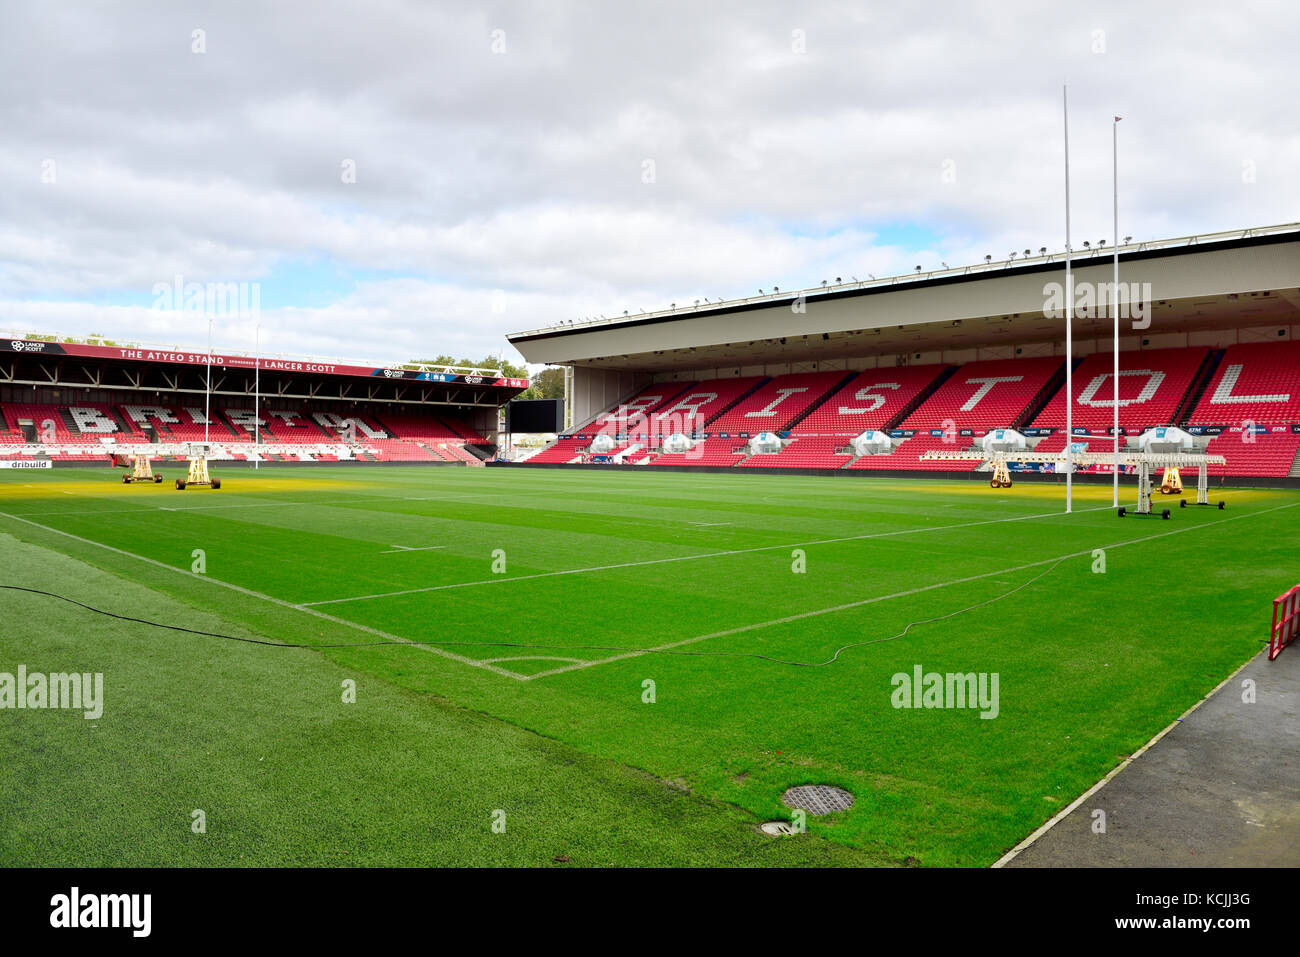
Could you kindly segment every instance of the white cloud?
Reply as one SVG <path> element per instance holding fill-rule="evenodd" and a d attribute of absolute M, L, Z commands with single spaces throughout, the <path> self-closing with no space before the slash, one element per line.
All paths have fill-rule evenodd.
<path fill-rule="evenodd" d="M 974 261 L 1062 241 L 1060 83 L 1070 77 L 1075 238 L 1109 236 L 1111 115 L 1121 113 L 1121 232 L 1147 238 L 1300 219 L 1300 138 L 1287 105 L 1300 101 L 1300 77 L 1291 66 L 1300 26 L 1288 3 L 1184 2 L 1175 8 L 1108 1 L 1070 9 L 1026 1 L 999 4 L 994 15 L 955 0 L 925 7 L 817 3 L 796 7 L 770 0 L 598 4 L 558 1 L 535 5 L 490 3 L 465 11 L 412 2 L 390 2 L 358 16 L 354 4 L 142 4 L 123 9 L 8 5 L 0 15 L 0 129 L 0 324 L 141 338 L 181 334 L 147 307 L 101 307 L 173 277 L 286 283 L 285 269 L 305 261 L 335 262 L 342 270 L 414 277 L 367 282 L 323 304 L 318 297 L 263 311 L 264 335 L 283 349 L 383 359 L 443 351 L 477 356 L 504 348 L 504 333 L 567 319 L 817 283 L 822 279 Z M 208 53 L 190 53 L 190 32 L 206 29 Z M 343 160 L 356 161 L 357 183 L 340 182 Z M 892 226 L 922 238 L 891 246 Z M 506 53 L 491 52 L 494 29 L 505 30 Z M 43 161 L 54 160 L 57 182 L 41 182 Z M 643 182 L 644 160 L 654 160 L 654 183 Z"/>

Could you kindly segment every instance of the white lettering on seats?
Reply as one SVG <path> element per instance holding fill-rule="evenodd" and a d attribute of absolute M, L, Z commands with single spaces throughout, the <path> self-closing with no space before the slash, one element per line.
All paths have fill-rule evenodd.
<path fill-rule="evenodd" d="M 334 413 L 322 412 L 315 412 L 312 417 L 327 431 L 341 432 L 346 429 L 349 421 L 353 422 L 356 430 L 373 439 L 386 439 L 390 437 L 384 430 L 372 428 L 360 418 L 347 419 Z"/>
<path fill-rule="evenodd" d="M 79 431 L 83 433 L 97 434 L 114 433 L 120 431 L 118 426 L 114 420 L 98 410 L 84 407 L 70 407 L 69 411 Z"/>
<path fill-rule="evenodd" d="M 296 427 L 299 423 L 295 421 L 300 418 L 299 414 L 294 411 L 274 410 L 270 410 L 268 414 L 280 419 L 287 427 Z"/>
<path fill-rule="evenodd" d="M 778 405 L 791 395 L 802 393 L 808 391 L 808 387 L 796 387 L 792 388 L 783 388 L 778 390 L 779 395 L 762 410 L 745 413 L 745 417 L 750 417 L 771 416 L 776 414 L 775 410 Z"/>
<path fill-rule="evenodd" d="M 227 409 L 226 413 L 227 417 L 236 427 L 245 429 L 252 432 L 255 427 L 259 429 L 265 428 L 266 422 L 249 410 Z"/>
<path fill-rule="evenodd" d="M 643 395 L 623 405 L 619 406 L 597 419 L 597 424 L 619 420 L 625 421 L 649 408 L 663 400 L 664 396 L 660 394 L 655 395 Z"/>
<path fill-rule="evenodd" d="M 1231 364 L 1226 367 L 1225 373 L 1210 400 L 1210 404 L 1241 404 L 1261 402 L 1276 402 L 1280 403 L 1289 402 L 1291 398 L 1290 393 L 1247 395 L 1234 396 L 1231 394 L 1239 378 L 1244 365 L 1238 364 Z"/>
<path fill-rule="evenodd" d="M 976 378 L 966 379 L 966 384 L 980 383 L 980 387 L 965 404 L 961 406 L 960 411 L 967 412 L 973 410 L 976 406 L 992 389 L 994 385 L 1001 383 L 1009 383 L 1022 381 L 1023 375 L 1011 376 Z"/>
<path fill-rule="evenodd" d="M 197 408 L 185 407 L 184 411 L 189 415 L 192 423 L 196 425 L 206 425 L 211 424 L 202 409 Z"/>
<path fill-rule="evenodd" d="M 877 389 L 900 389 L 902 384 L 893 382 L 883 382 L 861 388 L 855 394 L 854 398 L 858 401 L 874 401 L 869 408 L 853 408 L 846 406 L 841 406 L 837 412 L 841 415 L 854 415 L 872 412 L 884 405 L 887 400 L 886 396 L 873 392 Z"/>
<path fill-rule="evenodd" d="M 148 419 L 152 418 L 167 424 L 178 424 L 179 420 L 169 409 L 162 407 L 155 407 L 132 405 L 128 405 L 123 407 L 131 420 L 139 424 L 147 424 Z"/>
<path fill-rule="evenodd" d="M 677 412 L 686 412 L 688 417 L 693 418 L 698 417 L 700 408 L 718 398 L 718 392 L 699 392 L 690 394 L 662 413 L 656 413 L 657 416 L 667 416 Z"/>
<path fill-rule="evenodd" d="M 1136 399 L 1119 399 L 1119 406 L 1142 404 L 1153 398 L 1166 377 L 1164 372 L 1155 370 L 1121 370 L 1120 376 L 1146 376 L 1149 378 Z M 1103 399 L 1095 399 L 1094 397 L 1106 379 L 1111 377 L 1112 373 L 1107 372 L 1096 376 L 1080 394 L 1077 399 L 1078 404 L 1095 407 L 1114 407 L 1113 396 Z"/>

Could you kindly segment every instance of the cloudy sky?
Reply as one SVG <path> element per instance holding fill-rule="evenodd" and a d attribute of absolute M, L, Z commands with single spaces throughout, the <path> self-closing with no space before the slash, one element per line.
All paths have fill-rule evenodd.
<path fill-rule="evenodd" d="M 157 284 L 256 282 L 266 350 L 391 361 L 443 353 L 516 358 L 503 335 L 559 321 L 818 284 L 820 280 L 968 263 L 1063 242 L 1061 83 L 1069 80 L 1075 241 L 1110 237 L 1110 117 L 1121 114 L 1121 233 L 1147 239 L 1300 220 L 1300 9 L 1295 2 L 987 2 L 771 2 L 767 0 L 471 2 L 373 0 L 258 3 L 215 3 L 0 4 L 0 330 L 90 333 L 187 346 L 205 342 L 206 316 L 167 309 Z M 216 345 L 251 349 L 255 320 L 245 312 L 215 318 Z"/>

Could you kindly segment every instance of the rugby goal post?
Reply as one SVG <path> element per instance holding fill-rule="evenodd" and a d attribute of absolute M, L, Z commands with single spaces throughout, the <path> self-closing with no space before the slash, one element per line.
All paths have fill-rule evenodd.
<path fill-rule="evenodd" d="M 1275 660 L 1282 650 L 1294 640 L 1300 631 L 1300 583 L 1274 600 L 1272 625 L 1269 646 L 1269 660 Z"/>

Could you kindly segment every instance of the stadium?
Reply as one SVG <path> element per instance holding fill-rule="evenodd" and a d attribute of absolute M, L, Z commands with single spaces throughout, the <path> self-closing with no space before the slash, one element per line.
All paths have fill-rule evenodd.
<path fill-rule="evenodd" d="M 1243 665 L 1271 688 L 1296 621 L 1292 559 L 1300 479 L 1300 227 L 1290 225 L 1124 246 L 1115 253 L 1123 280 L 1150 292 L 1120 332 L 1117 444 L 1112 315 L 1079 307 L 1068 366 L 1050 294 L 1064 267 L 1059 254 L 806 290 L 511 335 L 527 360 L 564 367 L 567 399 L 557 440 L 530 456 L 512 456 L 511 401 L 530 384 L 492 369 L 396 365 L 10 334 L 0 345 L 0 518 L 11 553 L 5 604 L 51 641 L 51 624 L 106 639 L 98 651 L 78 651 L 77 674 L 103 673 L 121 721 L 97 724 L 100 739 L 136 735 L 153 750 L 174 734 L 208 735 L 203 710 L 158 708 L 210 671 L 232 701 L 246 682 L 283 682 L 311 656 L 312 681 L 343 692 L 280 698 L 286 714 L 238 717 L 264 732 L 276 771 L 264 782 L 235 769 L 253 735 L 209 765 L 172 753 L 168 769 L 102 752 L 149 812 L 184 779 L 221 773 L 230 793 L 198 813 L 207 827 L 225 817 L 222 840 L 190 843 L 188 827 L 154 835 L 130 814 L 92 863 L 636 863 L 980 866 L 1013 863 L 1114 863 L 1096 846 L 1058 850 L 1040 831 L 1068 832 L 1079 800 L 1188 715 Z M 436 842 L 396 842 L 411 813 L 347 807 L 326 787 L 313 813 L 350 823 L 363 837 L 308 838 L 293 821 L 287 794 L 321 789 L 320 770 L 288 729 L 310 727 L 366 777 L 378 747 L 390 787 L 359 792 L 387 803 L 427 759 L 425 696 L 433 696 L 453 776 L 473 775 L 490 806 Z M 1158 865 L 1242 852 L 1240 836 L 1207 840 L 1147 823 L 1113 846 Z M 1177 569 L 1180 622 L 1133 629 L 1127 612 L 1160 569 Z M 1285 810 L 1275 766 L 1251 765 L 1216 785 Z M 89 774 L 32 805 L 46 815 L 99 802 Z M 1076 282 L 1105 285 L 1113 260 L 1102 255 L 1074 259 Z M 1255 746 L 1284 748 L 1285 734 L 1267 722 L 1252 727 Z M 461 819 L 466 794 L 453 788 L 440 812 Z M 521 838 L 489 841 L 497 822 L 516 822 Z M 1168 784 L 1167 814 L 1192 799 Z M 585 808 L 556 829 L 556 806 Z M 259 827 L 237 806 L 259 799 Z"/>
<path fill-rule="evenodd" d="M 1085 8 L 848 4 L 384 4 L 4 8 L 0 214 L 0 894 L 7 930 L 171 938 L 375 941 L 455 912 L 532 936 L 582 912 L 625 934 L 631 904 L 658 940 L 692 919 L 736 936 L 715 898 L 723 880 L 771 927 L 820 932 L 846 889 L 866 892 L 868 930 L 986 942 L 1139 929 L 1240 930 L 1286 912 L 1285 869 L 1300 865 L 1300 213 L 1300 144 L 1275 109 L 1300 93 L 1289 59 L 1300 23 L 1284 6 L 1184 3 L 1174 19 L 1103 1 Z"/>
<path fill-rule="evenodd" d="M 1112 372 L 1112 314 L 1104 300 L 1080 311 L 1070 366 L 1081 387 L 1073 397 L 1071 431 L 1066 433 L 1065 347 L 1048 284 L 1061 281 L 1063 255 L 1037 255 L 934 273 L 765 295 L 746 300 L 527 332 L 510 338 L 529 360 L 571 367 L 572 421 L 559 442 L 529 460 L 531 464 L 611 464 L 772 469 L 971 472 L 978 465 L 953 459 L 926 460 L 925 452 L 974 443 L 994 429 L 1018 430 L 1037 452 L 1063 452 L 1072 433 L 1076 451 L 1114 450 L 1112 416 L 1118 409 L 1125 447 L 1153 427 L 1184 427 L 1203 452 L 1224 455 L 1225 463 L 1208 465 L 1210 476 L 1282 485 L 1298 477 L 1300 395 L 1289 390 L 1300 361 L 1295 342 L 1300 226 L 1293 225 L 1124 246 L 1115 251 L 1124 282 L 1140 281 L 1149 298 L 1118 299 L 1136 313 L 1121 332 L 1118 380 Z M 1078 288 L 1108 289 L 1113 256 L 1101 247 L 1075 264 Z M 859 449 L 874 433 L 885 433 L 865 455 Z M 756 440 L 761 433 L 776 433 L 766 446 Z M 675 435 L 683 450 L 664 447 Z"/>

